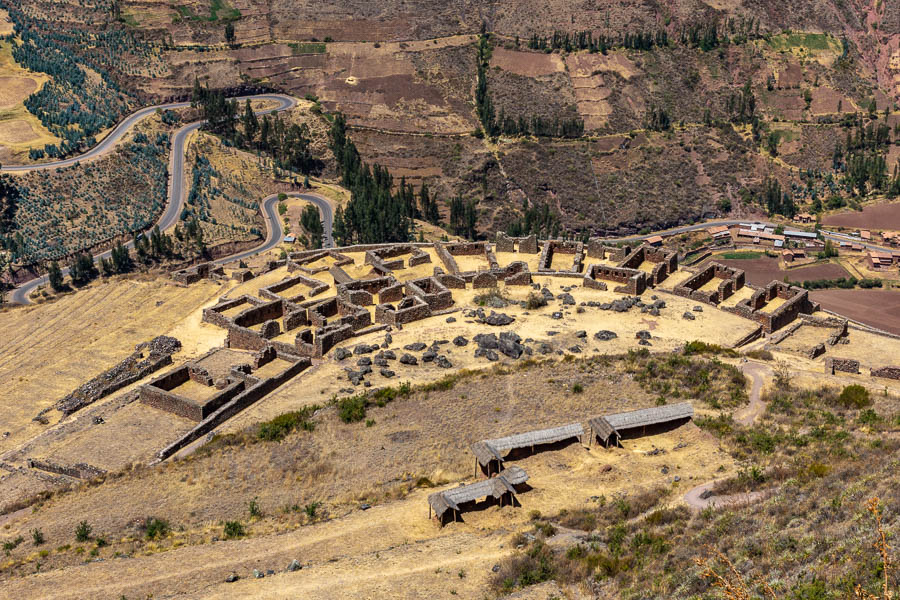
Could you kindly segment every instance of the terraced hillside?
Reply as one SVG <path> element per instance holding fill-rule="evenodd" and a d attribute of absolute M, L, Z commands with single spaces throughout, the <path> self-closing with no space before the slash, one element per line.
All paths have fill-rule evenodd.
<path fill-rule="evenodd" d="M 891 1 L 872 9 L 827 1 L 747 6 L 678 1 L 662 9 L 636 3 L 589 2 L 582 5 L 497 1 L 472 5 L 464 1 L 406 5 L 396 1 L 371 6 L 349 0 L 324 6 L 307 3 L 95 0 L 76 10 L 74 4 L 28 0 L 10 8 L 12 19 L 42 32 L 80 30 L 53 38 L 98 64 L 131 93 L 145 101 L 187 95 L 196 78 L 213 87 L 268 86 L 299 96 L 314 95 L 325 110 L 344 112 L 363 157 L 438 192 L 445 218 L 449 199 L 459 195 L 478 202 L 478 228 L 484 232 L 508 227 L 528 207 L 550 206 L 569 232 L 620 233 L 656 228 L 732 211 L 740 216 L 764 208 L 762 184 L 767 176 L 778 179 L 800 207 L 815 208 L 815 202 L 834 194 L 851 195 L 840 180 L 851 162 L 844 138 L 859 127 L 897 124 L 886 112 L 895 100 L 894 68 L 900 67 L 900 34 L 894 31 Z M 474 97 L 480 56 L 476 48 L 482 27 L 491 32 L 484 80 L 496 114 L 518 122 L 574 120 L 584 123 L 584 137 L 566 140 L 502 135 L 494 140 L 471 135 L 484 126 Z M 874 150 L 884 156 L 888 176 L 896 157 L 892 134 Z M 885 193 L 889 186 L 862 183 L 862 195 Z M 226 28 L 233 28 L 234 39 L 225 40 Z M 844 154 L 836 159 L 836 139 Z M 831 172 L 836 184 L 821 178 Z"/>

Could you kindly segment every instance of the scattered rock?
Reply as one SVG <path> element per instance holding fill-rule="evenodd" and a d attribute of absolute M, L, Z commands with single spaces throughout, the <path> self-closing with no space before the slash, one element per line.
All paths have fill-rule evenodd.
<path fill-rule="evenodd" d="M 241 578 L 235 573 L 231 573 L 230 575 L 226 577 L 225 582 L 230 583 L 232 583 L 237 581 Z"/>
<path fill-rule="evenodd" d="M 394 342 L 393 341 L 392 335 L 389 333 L 385 333 L 384 343 L 389 345 Z"/>
<path fill-rule="evenodd" d="M 379 371 L 382 376 L 386 378 L 390 378 L 394 377 L 397 373 L 389 369 L 383 368 Z"/>
<path fill-rule="evenodd" d="M 360 510 L 365 511 L 370 509 L 371 507 L 371 505 L 367 503 L 364 503 L 359 506 Z"/>
<path fill-rule="evenodd" d="M 456 318 L 452 316 L 451 316 L 446 319 L 447 324 L 448 323 L 454 323 L 456 322 Z"/>
<path fill-rule="evenodd" d="M 611 466 L 613 465 L 607 464 L 601 468 L 601 472 L 608 472 L 612 471 L 613 467 Z"/>
<path fill-rule="evenodd" d="M 490 334 L 478 334 L 474 336 L 473 340 L 480 348 L 487 349 L 497 349 L 499 342 L 497 336 L 492 333 Z"/>
<path fill-rule="evenodd" d="M 638 342 L 638 345 L 647 346 L 652 346 L 652 345 L 648 340 L 644 339 L 640 339 Z"/>
<path fill-rule="evenodd" d="M 644 340 L 648 340 L 652 338 L 652 336 L 649 331 L 643 330 L 641 330 L 637 332 L 635 337 L 638 339 Z"/>
<path fill-rule="evenodd" d="M 550 291 L 548 288 L 542 288 L 541 290 L 541 294 L 546 301 L 551 301 L 555 299 L 555 297 Z"/>
<path fill-rule="evenodd" d="M 263 578 L 266 576 L 265 575 L 262 571 L 255 569 L 253 571 L 253 577 L 256 578 Z"/>
<path fill-rule="evenodd" d="M 362 357 L 356 362 L 357 366 L 368 366 L 372 364 L 372 359 L 369 357 Z"/>
<path fill-rule="evenodd" d="M 693 311 L 698 312 L 703 312 L 703 307 L 699 305 L 697 305 L 693 307 Z"/>
<path fill-rule="evenodd" d="M 440 354 L 435 361 L 436 365 L 441 368 L 451 368 L 453 367 L 452 363 L 448 360 L 446 356 Z"/>
<path fill-rule="evenodd" d="M 601 330 L 594 334 L 594 338 L 599 341 L 608 341 L 614 339 L 618 337 L 616 333 L 608 330 Z"/>
<path fill-rule="evenodd" d="M 575 333 L 575 337 L 580 338 L 586 338 L 588 333 L 584 330 L 580 330 Z"/>
<path fill-rule="evenodd" d="M 551 314 L 551 318 L 557 320 L 559 320 L 563 318 L 563 313 L 558 311 Z"/>
<path fill-rule="evenodd" d="M 514 359 L 518 359 L 524 350 L 524 347 L 515 341 L 507 338 L 499 340 L 499 350 L 505 355 Z"/>
<path fill-rule="evenodd" d="M 696 318 L 693 313 L 689 311 L 685 311 L 683 314 L 683 319 L 688 320 L 695 320 Z"/>
<path fill-rule="evenodd" d="M 404 349 L 410 351 L 421 351 L 428 347 L 426 343 L 420 342 L 415 342 L 404 346 Z"/>
<path fill-rule="evenodd" d="M 493 573 L 495 573 L 499 572 L 500 568 L 501 568 L 499 564 L 495 564 L 491 569 Z"/>
<path fill-rule="evenodd" d="M 568 293 L 559 294 L 559 298 L 563 305 L 575 305 L 576 301 L 572 295 Z"/>
<path fill-rule="evenodd" d="M 335 355 L 336 360 L 340 361 L 352 356 L 351 352 L 342 347 L 340 347 L 335 350 L 334 356 Z"/>
<path fill-rule="evenodd" d="M 577 345 L 572 345 L 568 350 L 573 353 L 581 353 L 582 351 L 581 347 Z"/>
<path fill-rule="evenodd" d="M 704 500 L 714 496 L 712 489 L 705 489 L 699 496 L 700 499 L 704 499 Z"/>
<path fill-rule="evenodd" d="M 394 351 L 390 350 L 387 350 L 383 352 L 382 351 L 381 355 L 384 359 L 389 360 L 396 360 L 396 355 Z"/>
<path fill-rule="evenodd" d="M 400 364 L 413 365 L 417 365 L 418 361 L 416 357 L 410 354 L 403 354 L 399 360 Z"/>
<path fill-rule="evenodd" d="M 469 343 L 467 339 L 465 337 L 461 336 L 457 336 L 457 337 L 453 339 L 453 344 L 460 347 L 465 346 Z"/>
<path fill-rule="evenodd" d="M 375 366 L 383 367 L 387 367 L 388 363 L 386 359 L 382 357 L 376 357 L 373 362 Z"/>
<path fill-rule="evenodd" d="M 434 361 L 438 354 L 432 349 L 430 349 L 423 353 L 422 358 L 423 362 L 430 362 Z"/>
<path fill-rule="evenodd" d="M 508 331 L 504 331 L 506 332 L 501 332 L 499 336 L 500 340 L 505 340 L 510 341 L 515 343 L 519 343 L 523 340 L 519 335 L 514 332 Z"/>
<path fill-rule="evenodd" d="M 492 311 L 488 317 L 484 319 L 484 323 L 493 326 L 505 326 L 511 324 L 516 320 L 512 317 L 503 313 L 496 313 Z"/>
<path fill-rule="evenodd" d="M 356 355 L 367 354 L 379 349 L 379 346 L 375 345 L 360 344 L 355 347 L 352 353 Z"/>
<path fill-rule="evenodd" d="M 585 311 L 584 307 L 580 306 L 576 308 L 576 313 L 581 314 L 585 312 Z"/>

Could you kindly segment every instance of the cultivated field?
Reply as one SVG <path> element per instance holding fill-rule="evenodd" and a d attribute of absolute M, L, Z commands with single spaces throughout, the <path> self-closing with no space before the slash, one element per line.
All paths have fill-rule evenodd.
<path fill-rule="evenodd" d="M 756 286 L 764 286 L 774 280 L 783 280 L 786 275 L 791 282 L 800 282 L 821 279 L 833 279 L 850 276 L 850 273 L 839 264 L 831 263 L 817 264 L 810 266 L 800 267 L 784 270 L 779 265 L 779 259 L 772 257 L 766 257 L 750 259 L 723 259 L 715 256 L 702 264 L 710 262 L 718 262 L 745 271 L 747 282 Z"/>
<path fill-rule="evenodd" d="M 823 225 L 868 229 L 883 230 L 900 229 L 900 203 L 885 203 L 865 206 L 862 211 L 826 215 L 822 220 Z"/>
<path fill-rule="evenodd" d="M 839 313 L 853 319 L 883 330 L 900 335 L 900 292 L 894 291 L 869 289 L 849 290 L 834 289 L 815 291 L 811 292 L 810 297 L 815 301 L 821 303 L 823 308 Z"/>

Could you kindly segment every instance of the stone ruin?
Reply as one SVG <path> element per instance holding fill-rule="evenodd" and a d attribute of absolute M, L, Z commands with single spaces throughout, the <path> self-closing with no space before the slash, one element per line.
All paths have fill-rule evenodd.
<path fill-rule="evenodd" d="M 858 360 L 827 357 L 825 360 L 825 373 L 833 375 L 839 371 L 854 374 L 858 374 L 859 372 L 860 364 Z"/>
<path fill-rule="evenodd" d="M 756 290 L 750 298 L 742 301 L 732 307 L 725 307 L 721 309 L 755 321 L 760 324 L 766 333 L 771 333 L 792 322 L 802 313 L 810 314 L 819 310 L 819 305 L 809 299 L 807 290 L 778 281 L 773 281 L 764 288 Z M 781 299 L 785 302 L 771 311 L 766 310 L 766 306 L 776 299 Z"/>
<path fill-rule="evenodd" d="M 621 283 L 612 290 L 619 293 L 638 296 L 642 294 L 647 288 L 647 280 L 646 273 L 635 269 L 621 268 L 598 264 L 591 264 L 584 277 L 584 286 L 594 289 L 607 290 L 607 285 L 603 280 Z"/>
<path fill-rule="evenodd" d="M 716 306 L 728 298 L 745 285 L 745 274 L 743 270 L 733 268 L 717 263 L 710 263 L 703 269 L 690 277 L 674 288 L 673 292 L 677 295 Z"/>
<path fill-rule="evenodd" d="M 181 341 L 168 336 L 158 336 L 148 342 L 137 345 L 133 353 L 114 367 L 98 375 L 55 403 L 55 408 L 67 416 L 147 376 L 172 363 L 172 354 L 181 349 Z M 50 410 L 46 409 L 38 417 Z"/>
<path fill-rule="evenodd" d="M 220 280 L 226 278 L 223 267 L 210 262 L 205 262 L 175 271 L 171 275 L 172 279 L 176 282 L 182 285 L 190 285 L 204 279 Z"/>
<path fill-rule="evenodd" d="M 567 241 L 555 241 L 549 240 L 544 242 L 538 264 L 538 270 L 542 272 L 552 272 L 557 270 L 552 267 L 553 257 L 558 254 L 563 255 L 572 255 L 572 262 L 570 267 L 563 272 L 581 273 L 583 269 L 584 245 L 582 242 Z"/>
<path fill-rule="evenodd" d="M 512 253 L 517 251 L 522 254 L 536 254 L 540 251 L 536 235 L 532 235 L 524 237 L 510 237 L 499 231 L 496 236 L 495 245 L 495 252 L 499 252 Z"/>
<path fill-rule="evenodd" d="M 648 262 L 654 265 L 648 276 L 648 286 L 652 287 L 659 284 L 678 269 L 678 260 L 677 253 L 654 247 L 648 244 L 643 244 L 631 252 L 618 266 L 624 268 L 639 269 L 644 262 Z"/>
<path fill-rule="evenodd" d="M 900 367 L 892 366 L 887 366 L 883 367 L 870 369 L 870 376 L 873 377 L 884 378 L 896 380 L 900 380 Z"/>
<path fill-rule="evenodd" d="M 214 350 L 195 361 L 184 364 L 154 379 L 140 387 L 140 402 L 197 422 L 204 421 L 228 404 L 245 408 L 308 367 L 310 359 L 280 352 L 272 346 L 267 346 L 251 357 L 251 364 L 234 366 L 226 377 L 213 379 L 208 370 L 199 364 L 206 358 L 219 350 Z M 253 375 L 254 371 L 277 359 L 288 364 L 282 371 L 270 377 L 262 378 Z M 208 395 L 201 400 L 182 395 L 179 390 L 190 382 L 209 389 Z"/>

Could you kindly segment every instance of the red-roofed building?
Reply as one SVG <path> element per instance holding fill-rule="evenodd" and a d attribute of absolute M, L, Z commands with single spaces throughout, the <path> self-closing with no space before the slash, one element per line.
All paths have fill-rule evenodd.
<path fill-rule="evenodd" d="M 894 263 L 894 254 L 875 251 L 870 251 L 867 255 L 867 261 L 870 267 L 875 270 L 890 268 Z"/>

